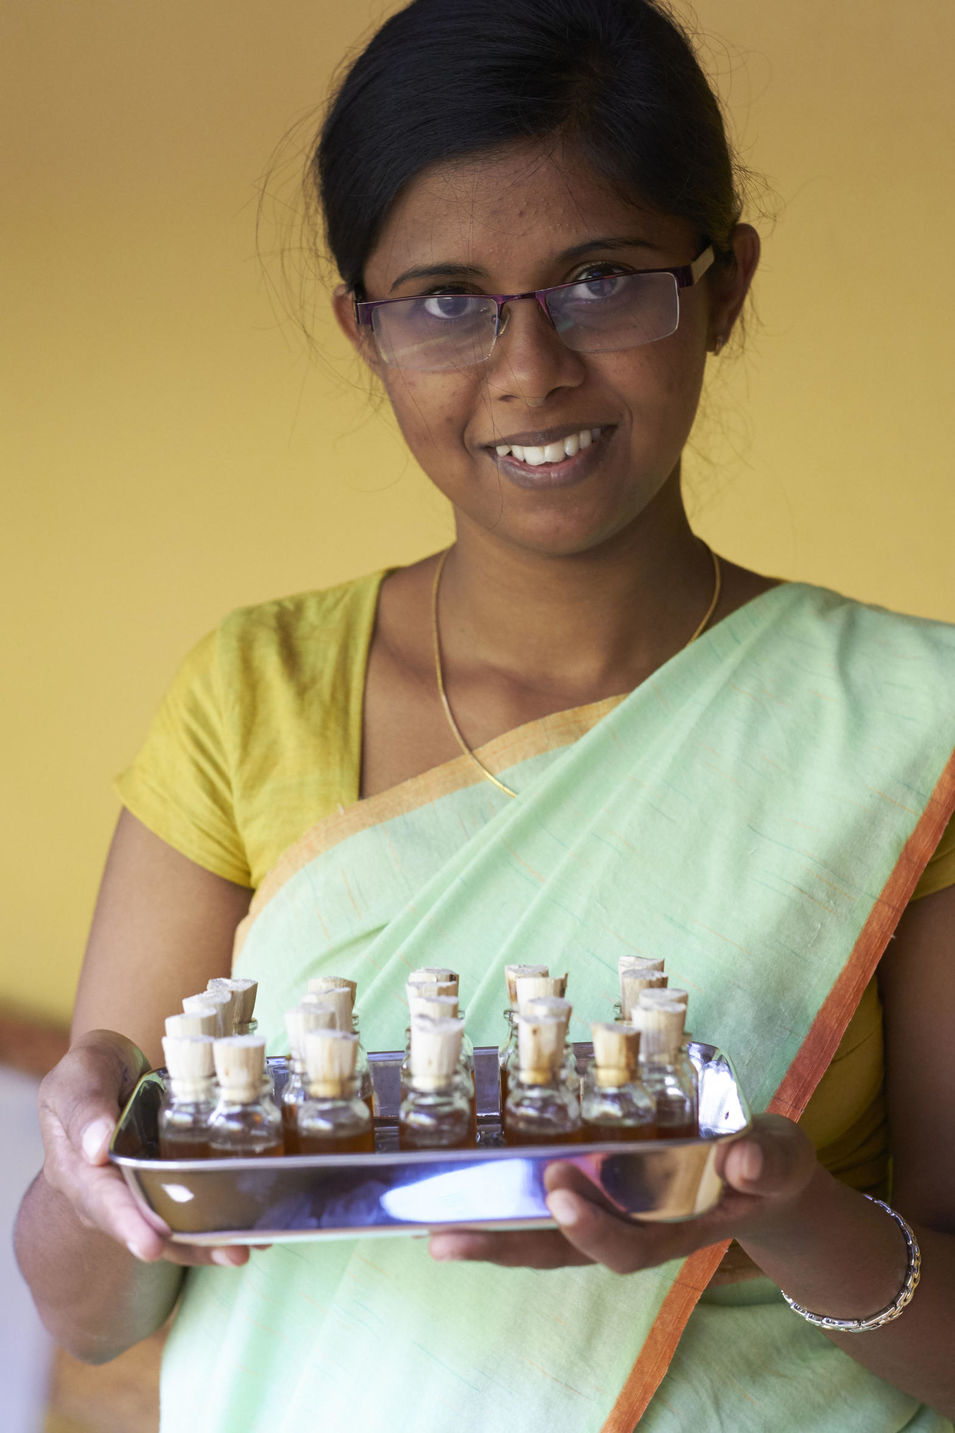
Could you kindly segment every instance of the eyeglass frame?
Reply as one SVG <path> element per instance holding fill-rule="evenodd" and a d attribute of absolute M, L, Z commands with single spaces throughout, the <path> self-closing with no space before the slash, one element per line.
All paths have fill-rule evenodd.
<path fill-rule="evenodd" d="M 547 305 L 547 296 L 590 281 L 578 279 L 536 290 L 503 295 L 482 293 L 472 296 L 493 300 L 496 305 L 495 329 L 490 350 L 482 362 L 486 362 L 506 326 L 506 317 L 502 320 L 503 305 L 520 300 L 535 299 L 556 332 L 560 333 Z M 680 289 L 694 287 L 716 261 L 716 252 L 713 244 L 709 242 L 690 264 L 655 269 L 633 270 L 615 277 L 639 277 L 657 274 L 671 274 L 676 281 L 678 302 Z M 392 304 L 411 302 L 431 297 L 440 297 L 443 291 L 438 289 L 426 294 L 407 295 L 375 300 L 363 300 L 353 297 L 353 307 L 356 326 L 373 328 L 373 314 L 376 309 Z M 597 352 L 614 350 L 588 349 L 571 351 Z M 382 354 L 382 360 L 391 366 L 402 367 L 387 360 Z"/>

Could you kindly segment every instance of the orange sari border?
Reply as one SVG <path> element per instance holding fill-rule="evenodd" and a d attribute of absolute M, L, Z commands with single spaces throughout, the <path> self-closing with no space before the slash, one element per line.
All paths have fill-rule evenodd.
<path fill-rule="evenodd" d="M 457 791 L 479 785 L 486 780 L 474 763 L 462 755 L 386 790 L 323 817 L 279 857 L 255 893 L 247 915 L 237 927 L 233 952 L 233 962 L 241 951 L 253 921 L 291 878 L 316 858 L 355 834 L 419 809 Z M 481 761 L 495 771 L 505 771 L 526 760 L 571 745 L 586 734 L 623 700 L 623 694 L 534 720 L 505 733 L 475 750 Z"/>
<path fill-rule="evenodd" d="M 801 1116 L 824 1070 L 831 1061 L 866 985 L 870 981 L 921 875 L 955 812 L 955 755 L 953 751 L 926 806 L 873 907 L 853 949 L 767 1109 L 795 1120 Z M 633 1433 L 665 1375 L 688 1320 L 729 1245 L 730 1241 L 698 1250 L 688 1258 L 667 1295 L 624 1386 L 601 1433 Z"/>

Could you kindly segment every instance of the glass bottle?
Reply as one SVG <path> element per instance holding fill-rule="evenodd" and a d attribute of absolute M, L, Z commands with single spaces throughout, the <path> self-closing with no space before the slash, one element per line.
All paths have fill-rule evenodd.
<path fill-rule="evenodd" d="M 305 1035 L 309 1030 L 335 1028 L 335 1012 L 332 1006 L 316 1003 L 303 1005 L 286 1013 L 285 1022 L 289 1043 L 287 1077 L 279 1102 L 282 1118 L 285 1152 L 291 1155 L 299 1152 L 297 1145 L 297 1108 L 308 1099 L 304 1044 Z"/>
<path fill-rule="evenodd" d="M 519 1016 L 556 1018 L 562 1021 L 564 1030 L 563 1053 L 561 1066 L 562 1074 L 572 1092 L 579 1097 L 580 1087 L 575 1054 L 568 1032 L 572 1008 L 571 1003 L 559 995 L 541 994 L 532 995 L 526 998 L 524 993 L 525 981 L 521 979 L 517 981 L 519 989 Z M 513 1023 L 513 1035 L 500 1067 L 501 1077 L 502 1111 L 506 1101 L 511 1077 L 519 1066 L 518 1033 L 517 1019 Z M 533 983 L 533 988 L 542 984 L 552 984 L 556 987 L 566 988 L 566 977 L 545 980 L 541 978 Z"/>
<path fill-rule="evenodd" d="M 459 1019 L 432 1019 L 417 1016 L 411 1023 L 410 1067 L 404 1083 L 399 1115 L 399 1147 L 404 1150 L 471 1147 L 474 1143 L 471 1097 L 473 1093 L 460 1067 L 463 1021 Z"/>
<path fill-rule="evenodd" d="M 577 1142 L 580 1138 L 580 1100 L 566 1080 L 563 1067 L 566 1026 L 562 1019 L 544 1016 L 526 1016 L 521 1013 L 518 1017 L 518 1065 L 509 1075 L 507 1096 L 503 1112 L 503 1130 L 506 1143 L 518 1145 Z"/>
<path fill-rule="evenodd" d="M 629 1024 L 600 1022 L 592 1025 L 594 1060 L 583 1077 L 581 1100 L 582 1137 L 585 1141 L 606 1142 L 646 1140 L 656 1138 L 655 1101 L 639 1078 L 638 1067 L 639 1033 Z"/>
<path fill-rule="evenodd" d="M 310 1029 L 303 1036 L 306 1098 L 294 1106 L 294 1152 L 301 1154 L 347 1154 L 374 1153 L 374 1134 L 372 1116 L 364 1100 L 356 1093 L 355 1064 L 359 1038 L 353 1033 L 330 1029 Z"/>
<path fill-rule="evenodd" d="M 402 1096 L 410 1074 L 411 1024 L 416 1018 L 461 1020 L 462 1028 L 459 1068 L 468 1088 L 472 1120 L 472 1132 L 475 1143 L 477 1138 L 476 1091 L 473 1044 L 467 1034 L 465 1014 L 460 1010 L 457 995 L 423 994 L 435 988 L 424 984 L 415 986 L 410 983 L 405 987 L 409 1008 L 409 1025 L 406 1030 L 405 1052 L 400 1071 Z"/>
<path fill-rule="evenodd" d="M 518 1007 L 517 980 L 526 977 L 549 977 L 549 967 L 545 965 L 523 964 L 507 964 L 505 968 L 505 978 L 507 990 L 508 1006 L 503 1012 L 505 1027 L 499 1048 L 498 1057 L 501 1085 L 500 1106 L 502 1113 L 506 1102 L 508 1077 L 507 1069 L 512 1051 L 516 1050 Z"/>
<path fill-rule="evenodd" d="M 210 1122 L 216 1103 L 212 1036 L 198 1035 L 166 1035 L 162 1041 L 167 1073 L 164 1092 L 158 1115 L 158 1138 L 160 1158 L 181 1160 L 209 1158 L 210 1154 Z"/>
<path fill-rule="evenodd" d="M 338 1013 L 336 1028 L 342 1031 L 353 1033 L 358 1037 L 355 1071 L 355 1077 L 361 1097 L 368 1104 L 369 1114 L 375 1116 L 374 1085 L 367 1054 L 361 1041 L 358 1017 L 355 1010 L 357 983 L 345 977 L 327 977 L 314 977 L 308 981 L 308 993 L 303 1004 L 316 999 L 324 1003 L 334 1003 Z"/>
<path fill-rule="evenodd" d="M 265 1040 L 258 1036 L 233 1036 L 215 1040 L 213 1050 L 216 1072 L 219 1083 L 219 1097 L 210 1121 L 210 1154 L 216 1158 L 233 1156 L 242 1158 L 281 1155 L 284 1149 L 281 1114 L 271 1095 L 264 1087 L 265 1067 Z"/>
<path fill-rule="evenodd" d="M 631 1022 L 640 1033 L 639 1071 L 643 1082 L 655 1102 L 657 1138 L 697 1138 L 699 1133 L 698 1112 L 698 1078 L 684 1046 L 685 1006 L 677 1001 L 662 1002 L 654 995 L 644 1004 L 642 997 L 633 1011 Z"/>

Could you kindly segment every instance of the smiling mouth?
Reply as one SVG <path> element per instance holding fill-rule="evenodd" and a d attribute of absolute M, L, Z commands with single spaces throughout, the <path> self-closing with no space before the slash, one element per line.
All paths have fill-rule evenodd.
<path fill-rule="evenodd" d="M 585 428 L 567 433 L 547 443 L 540 444 L 500 443 L 486 448 L 491 460 L 508 480 L 518 487 L 530 490 L 571 486 L 584 480 L 602 460 L 603 448 L 614 431 L 614 426 Z"/>
<path fill-rule="evenodd" d="M 560 464 L 592 446 L 601 436 L 602 428 L 596 427 L 581 429 L 562 438 L 544 445 L 499 444 L 494 446 L 493 451 L 498 458 L 510 458 L 529 467 Z"/>

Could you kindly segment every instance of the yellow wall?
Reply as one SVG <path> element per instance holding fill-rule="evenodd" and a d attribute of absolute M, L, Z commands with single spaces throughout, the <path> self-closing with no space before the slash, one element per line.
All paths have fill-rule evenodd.
<path fill-rule="evenodd" d="M 182 653 L 229 608 L 415 557 L 446 542 L 449 520 L 382 416 L 370 410 L 359 375 L 326 325 L 317 332 L 324 361 L 310 364 L 293 324 L 274 312 L 254 253 L 257 185 L 277 138 L 320 99 L 337 58 L 391 7 L 377 1 L 277 0 L 161 0 L 7 0 L 0 22 L 2 132 L 14 139 L 3 182 L 3 461 L 4 701 L 0 714 L 4 775 L 0 861 L 5 879 L 0 1000 L 58 1018 L 68 1012 L 105 845 L 116 814 L 109 779 L 131 756 Z M 746 356 L 720 360 L 690 467 L 693 507 L 702 533 L 732 558 L 909 610 L 955 620 L 953 560 L 951 234 L 955 228 L 952 162 L 955 5 L 940 0 L 697 0 L 700 27 L 719 36 L 705 50 L 733 113 L 746 160 L 771 179 L 775 208 Z"/>

